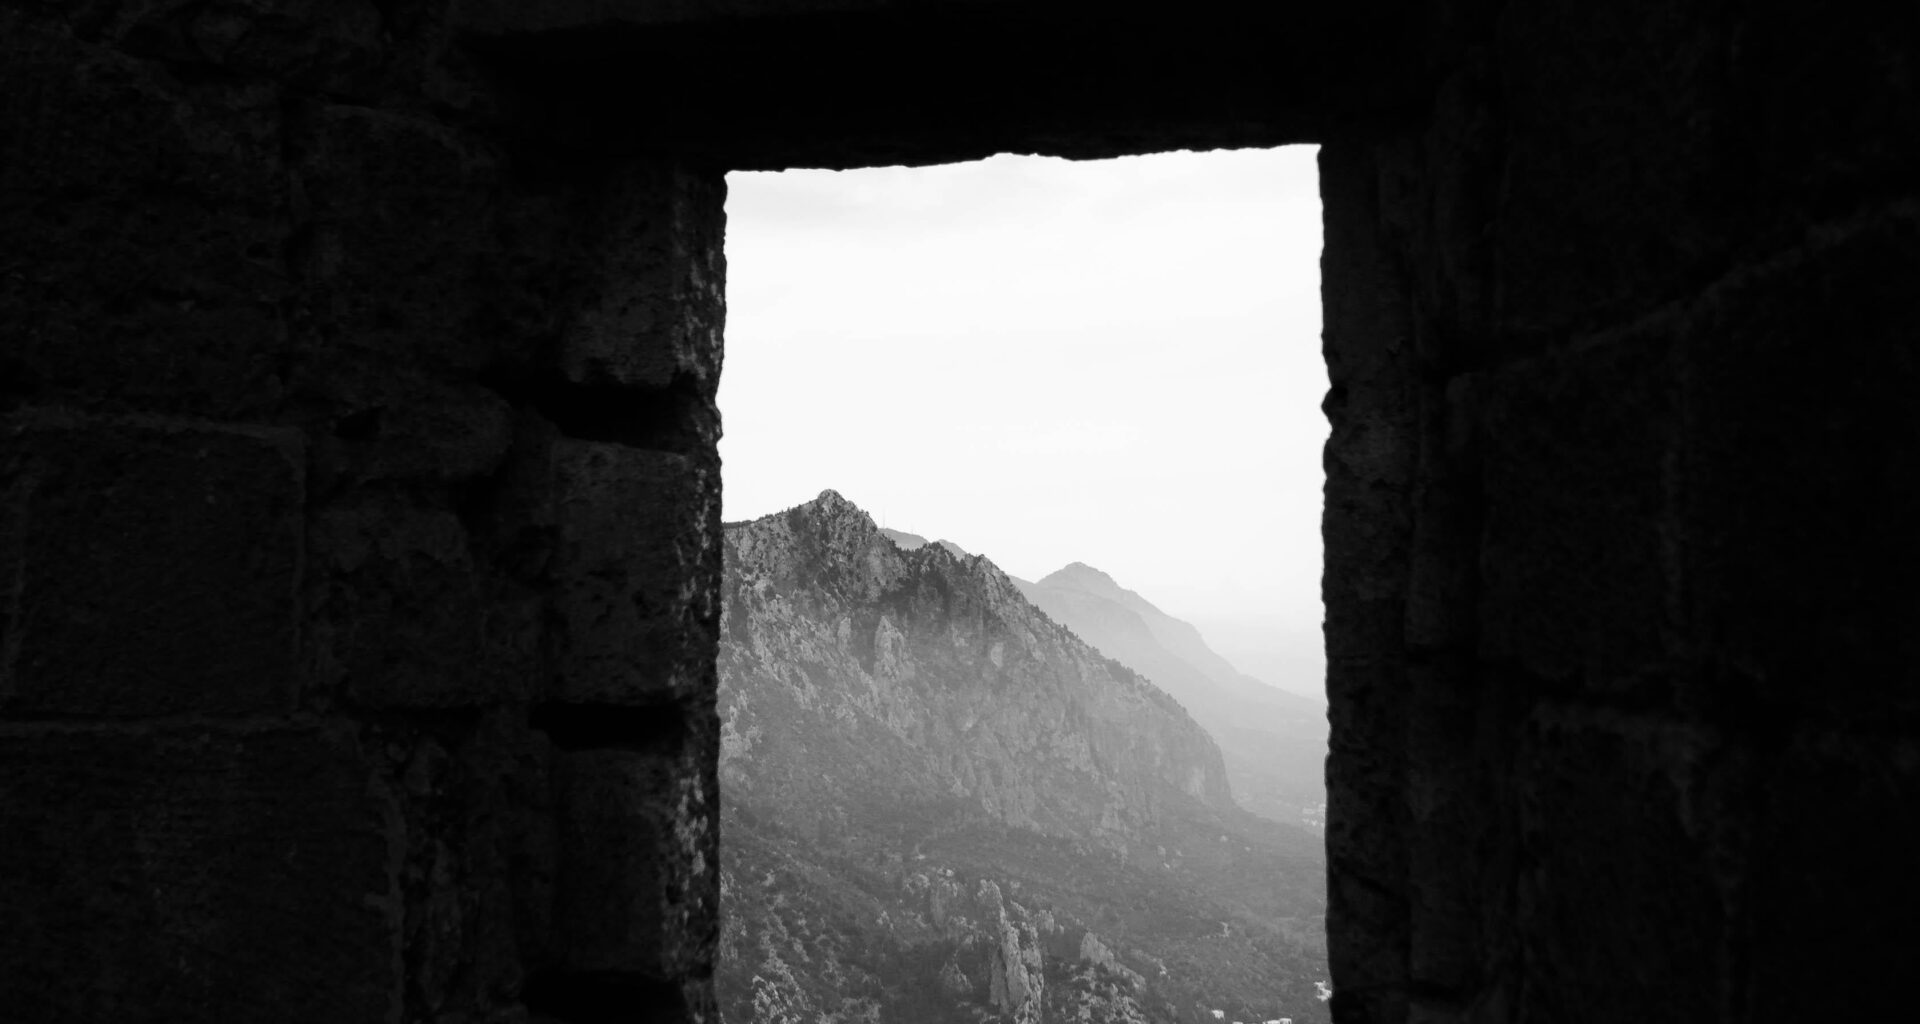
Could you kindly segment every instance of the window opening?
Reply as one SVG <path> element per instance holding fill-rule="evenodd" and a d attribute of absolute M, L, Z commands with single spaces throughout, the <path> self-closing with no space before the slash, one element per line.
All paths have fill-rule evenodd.
<path fill-rule="evenodd" d="M 1319 350 L 1319 202 L 1312 147 L 1080 161 L 1008 157 L 944 167 L 730 174 L 727 362 L 721 390 L 727 561 L 722 658 L 723 922 L 719 993 L 728 1021 L 1001 1019 L 1326 1020 L 1324 873 L 1319 846 L 1326 730 L 1319 598 L 1324 369 Z"/>

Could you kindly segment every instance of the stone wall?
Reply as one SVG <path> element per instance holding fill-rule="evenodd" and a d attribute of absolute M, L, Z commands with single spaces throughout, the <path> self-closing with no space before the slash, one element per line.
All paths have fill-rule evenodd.
<path fill-rule="evenodd" d="M 1902 862 L 1920 837 L 1920 688 L 1916 690 L 1920 493 L 1920 98 L 1915 92 L 1916 28 L 1823 7 L 1649 3 L 1513 5 L 1456 22 L 1429 111 L 1403 130 L 1336 138 L 1324 149 L 1326 349 L 1330 370 L 1326 590 L 1334 748 L 1329 767 L 1330 916 L 1338 1019 L 1352 1021 L 1893 1020 L 1920 948 L 1907 925 L 1920 910 L 1920 880 Z"/>
<path fill-rule="evenodd" d="M 966 0 L 386 0 L 0 0 L 0 909 L 0 1005 L 27 1021 L 708 1019 L 715 896 L 713 661 L 719 548 L 716 444 L 725 169 L 941 161 L 1012 151 L 1098 156 L 1183 147 L 1323 141 L 1328 417 L 1329 858 L 1336 1017 L 1350 1022 L 1875 1019 L 1916 960 L 1920 622 L 1920 366 L 1919 44 L 1913 19 L 1786 3 L 1283 4 Z"/>
<path fill-rule="evenodd" d="M 251 2 L 0 4 L 0 587 L 0 1015 L 16 1021 L 310 1021 L 595 1019 L 607 1004 L 679 1007 L 675 1020 L 705 1015 L 717 899 L 714 685 L 719 537 L 716 388 L 723 316 L 723 172 L 675 161 L 516 149 L 497 126 L 499 93 L 452 42 L 444 20 L 414 4 Z"/>

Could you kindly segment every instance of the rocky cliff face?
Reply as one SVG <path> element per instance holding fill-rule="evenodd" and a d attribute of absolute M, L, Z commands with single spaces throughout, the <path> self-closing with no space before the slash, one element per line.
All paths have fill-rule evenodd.
<path fill-rule="evenodd" d="M 1133 672 L 1104 657 L 1033 607 L 1007 576 L 984 557 L 961 557 L 938 543 L 903 551 L 859 509 L 831 490 L 810 504 L 727 530 L 721 672 L 731 684 L 723 697 L 723 782 L 741 797 L 781 805 L 790 824 L 842 829 L 853 816 L 950 807 L 981 813 L 998 824 L 1093 840 L 1117 850 L 1138 844 L 1162 821 L 1168 800 L 1178 794 L 1224 811 L 1232 806 L 1224 763 L 1216 745 L 1177 703 Z"/>
<path fill-rule="evenodd" d="M 1238 1019 L 1325 1019 L 1314 983 L 1324 980 L 1322 861 L 1313 836 L 1252 817 L 1234 803 L 1220 749 L 1175 700 L 1035 608 L 993 563 L 940 542 L 903 546 L 835 492 L 799 507 L 726 530 L 721 672 L 723 831 L 720 1003 L 733 1024 L 876 1022 L 1212 1021 L 1214 1009 Z"/>

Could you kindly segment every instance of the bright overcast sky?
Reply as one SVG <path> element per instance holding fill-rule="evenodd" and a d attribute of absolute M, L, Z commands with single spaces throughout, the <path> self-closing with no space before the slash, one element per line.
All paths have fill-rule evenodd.
<path fill-rule="evenodd" d="M 722 384 L 725 517 L 731 521 L 778 512 L 832 487 L 893 528 L 950 540 L 1029 580 L 1082 560 L 1201 629 L 1211 644 L 1242 669 L 1287 689 L 1321 691 L 1320 517 L 1326 376 L 1320 353 L 1320 212 L 1312 147 L 1280 150 L 1179 153 L 1090 163 L 1010 156 L 946 167 L 729 174 L 726 356 Z"/>

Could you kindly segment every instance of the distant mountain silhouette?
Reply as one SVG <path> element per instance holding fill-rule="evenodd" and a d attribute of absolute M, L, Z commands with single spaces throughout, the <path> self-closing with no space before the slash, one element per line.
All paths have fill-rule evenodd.
<path fill-rule="evenodd" d="M 1142 674 L 1180 701 L 1222 746 L 1235 796 L 1246 809 L 1277 821 L 1318 825 L 1325 796 L 1323 776 L 1328 732 L 1325 703 L 1273 688 L 1239 671 L 1208 647 L 1197 628 L 1164 612 L 1136 592 L 1124 588 L 1100 570 L 1076 561 L 1035 583 L 1015 580 L 1025 597 L 1103 653 Z"/>
<path fill-rule="evenodd" d="M 1220 748 L 1173 697 L 1040 612 L 990 560 L 877 525 L 831 490 L 803 506 L 726 529 L 721 653 L 723 916 L 719 984 L 724 1017 L 733 1024 L 871 1020 L 931 1022 L 1094 1020 L 1170 1022 L 1214 1019 L 1324 1021 L 1323 855 L 1312 833 L 1252 816 L 1236 804 Z"/>
<path fill-rule="evenodd" d="M 922 536 L 888 528 L 881 528 L 880 532 L 891 540 L 904 551 L 910 551 L 934 543 L 963 558 L 972 557 L 970 553 L 952 541 L 943 539 L 931 542 Z"/>

